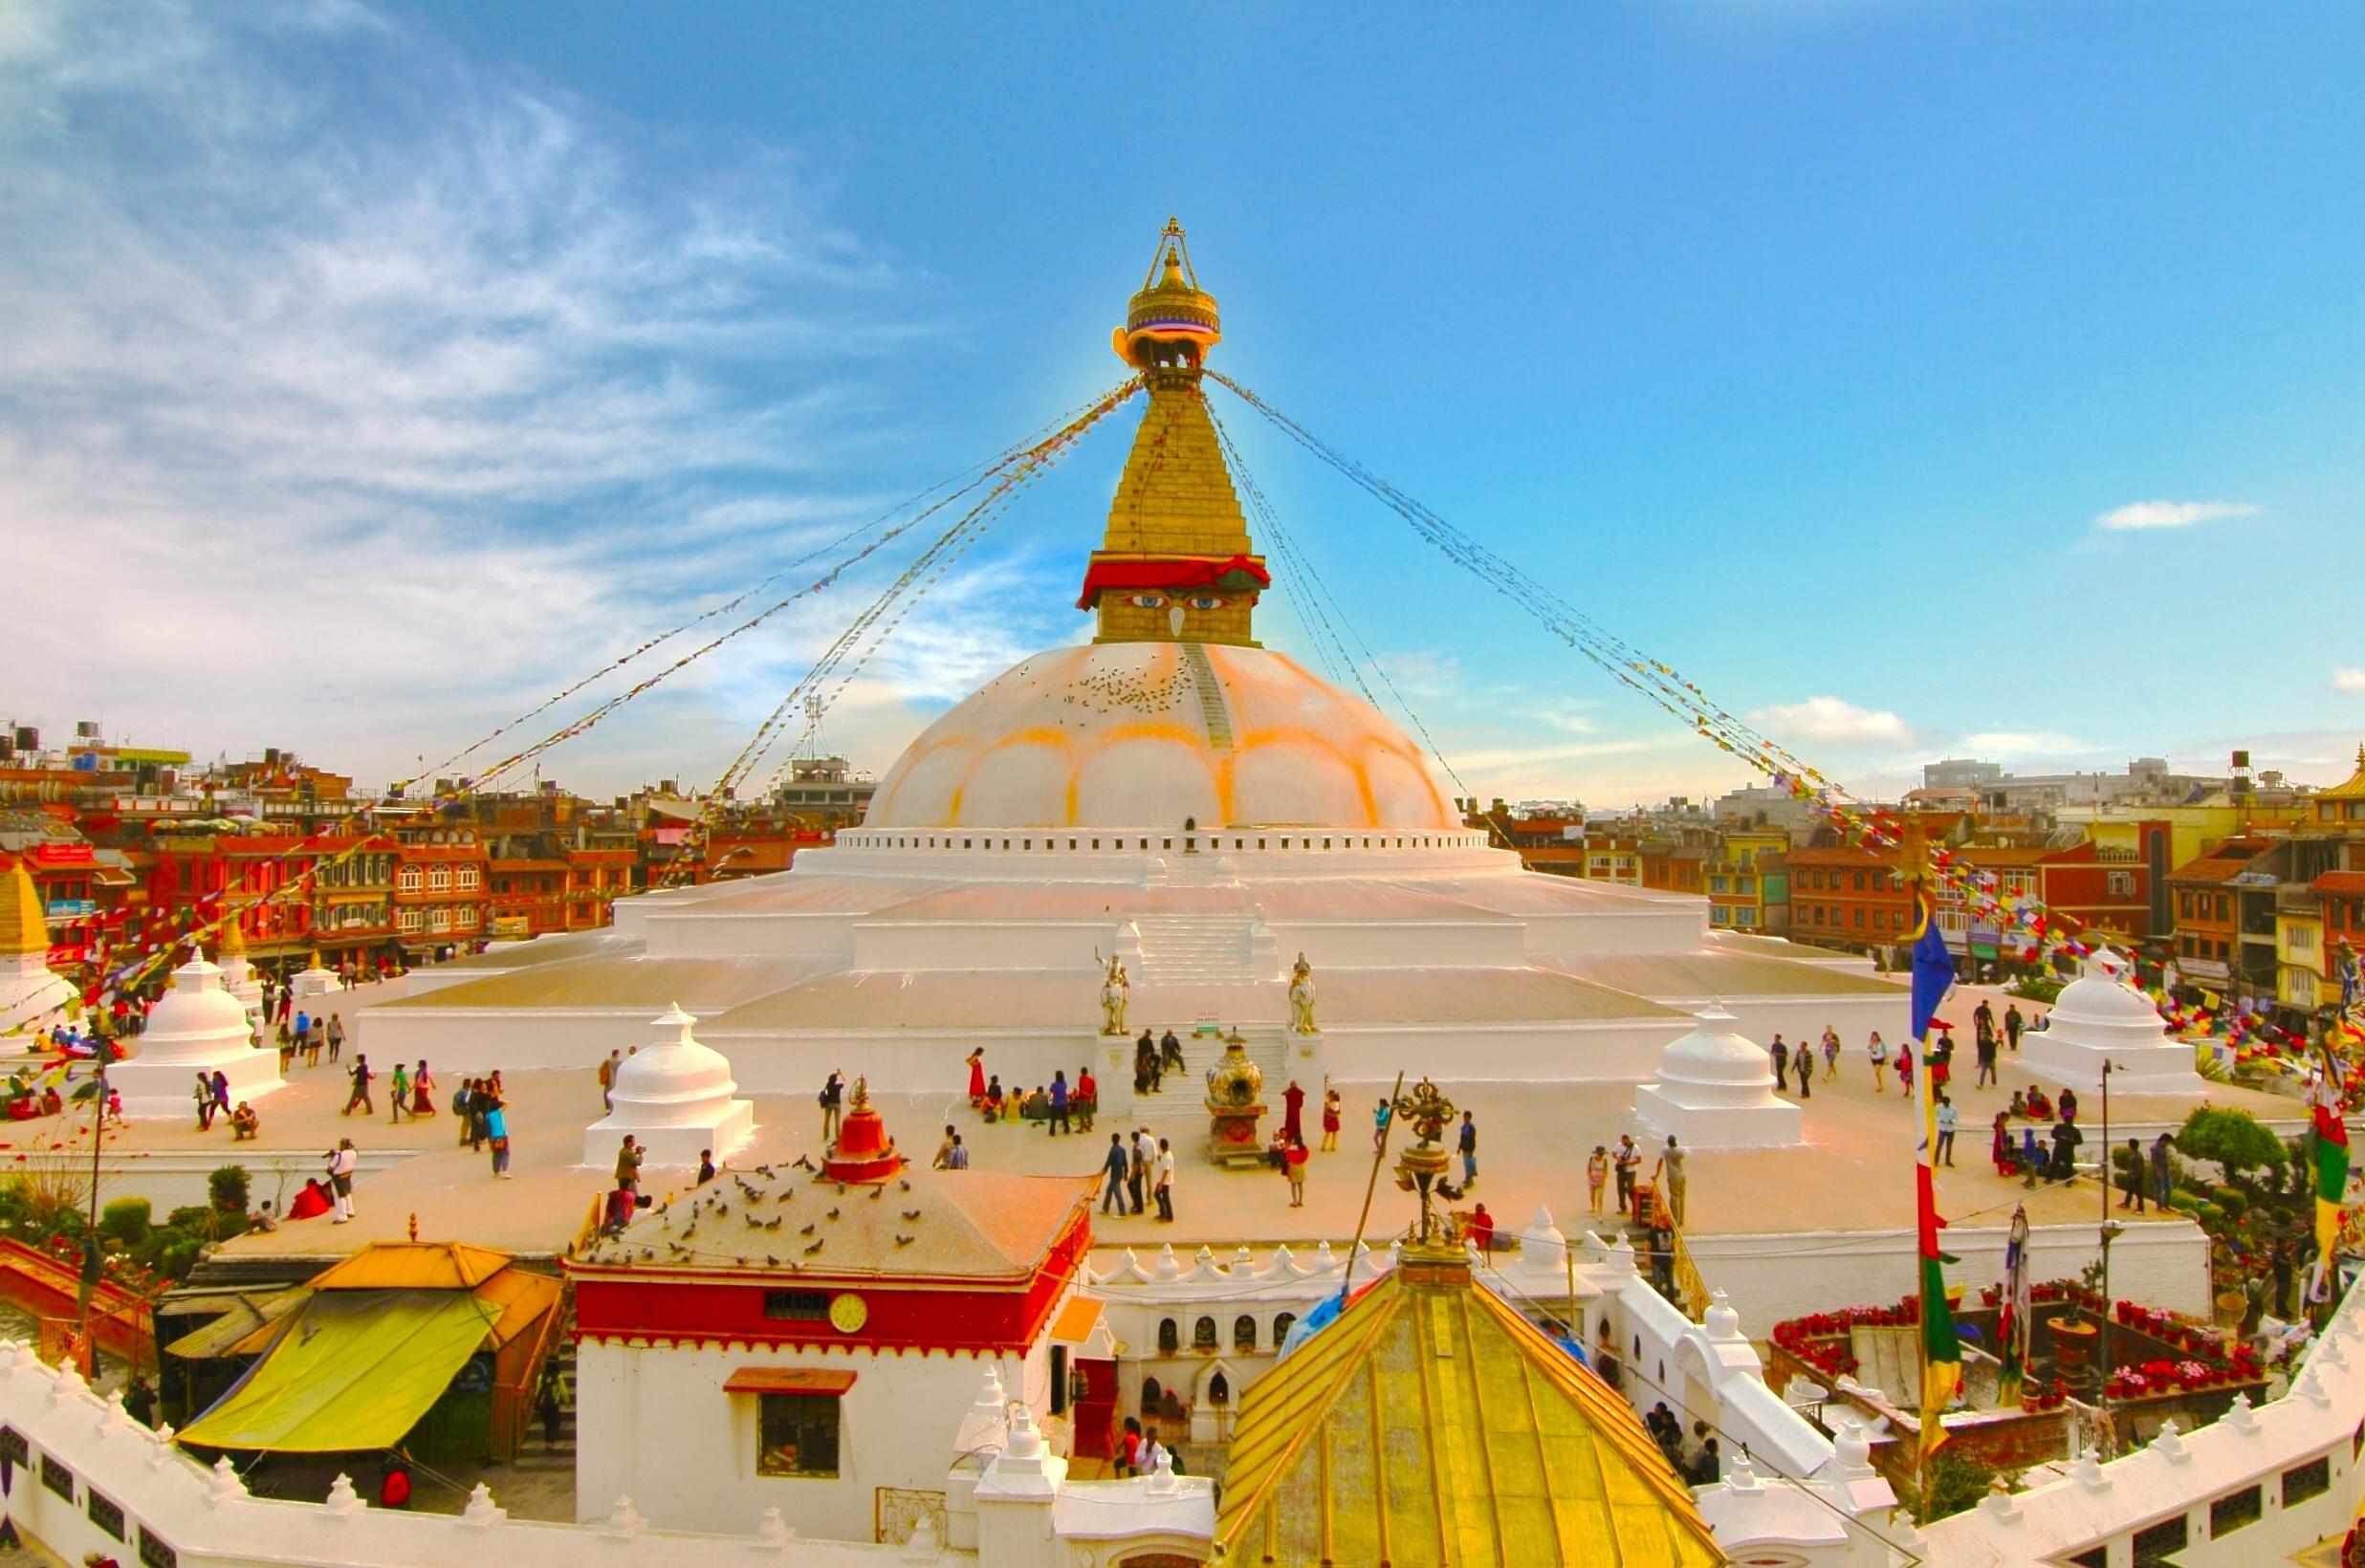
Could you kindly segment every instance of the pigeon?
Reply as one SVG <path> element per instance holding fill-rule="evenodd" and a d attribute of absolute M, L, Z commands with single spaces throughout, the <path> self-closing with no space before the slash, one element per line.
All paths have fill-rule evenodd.
<path fill-rule="evenodd" d="M 809 1256 L 819 1252 L 825 1244 L 825 1238 L 820 1238 L 804 1249 L 804 1254 Z"/>
<path fill-rule="evenodd" d="M 800 1154 L 795 1163 L 796 1166 L 811 1172 L 816 1170 L 809 1157 Z"/>
<path fill-rule="evenodd" d="M 911 1186 L 908 1179 L 900 1179 L 899 1183 L 901 1190 L 908 1192 L 911 1189 Z"/>
<path fill-rule="evenodd" d="M 896 1245 L 900 1247 L 911 1245 L 917 1238 L 910 1235 L 897 1234 L 895 1238 Z"/>
<path fill-rule="evenodd" d="M 763 1222 L 751 1212 L 744 1216 L 744 1223 L 748 1229 L 763 1229 Z"/>
<path fill-rule="evenodd" d="M 776 1173 L 773 1166 L 768 1164 L 757 1165 L 755 1169 L 769 1181 L 775 1178 Z"/>
<path fill-rule="evenodd" d="M 782 1225 L 782 1217 L 777 1216 L 764 1224 L 763 1228 L 768 1230 L 777 1230 Z"/>
<path fill-rule="evenodd" d="M 778 1257 L 772 1254 L 766 1254 L 765 1261 L 767 1265 L 776 1268 L 779 1266 L 781 1261 Z"/>
<path fill-rule="evenodd" d="M 818 1228 L 817 1223 L 808 1224 L 801 1229 L 799 1234 L 808 1236 L 812 1235 Z"/>
<path fill-rule="evenodd" d="M 841 1217 L 841 1211 L 838 1208 L 834 1207 L 826 1211 L 826 1217 L 834 1221 Z"/>
<path fill-rule="evenodd" d="M 789 1201 L 795 1194 L 795 1188 L 781 1190 L 777 1196 L 775 1202 L 783 1204 Z"/>
<path fill-rule="evenodd" d="M 868 1195 L 871 1201 L 876 1201 L 883 1195 L 884 1187 L 872 1187 Z"/>
<path fill-rule="evenodd" d="M 907 1221 L 916 1221 L 921 1215 L 922 1210 L 916 1209 L 903 1211 L 902 1218 Z"/>

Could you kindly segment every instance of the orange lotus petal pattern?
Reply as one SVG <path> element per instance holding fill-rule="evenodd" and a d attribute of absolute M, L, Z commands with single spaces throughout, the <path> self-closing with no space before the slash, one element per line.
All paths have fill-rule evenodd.
<path fill-rule="evenodd" d="M 1286 656 L 1265 648 L 1173 642 L 1124 642 L 1051 651 L 1024 661 L 946 713 L 910 746 L 883 780 L 864 825 L 870 828 L 1179 826 L 1190 817 L 1204 827 L 1292 825 L 1437 831 L 1459 827 L 1416 748 L 1376 709 L 1318 679 Z"/>

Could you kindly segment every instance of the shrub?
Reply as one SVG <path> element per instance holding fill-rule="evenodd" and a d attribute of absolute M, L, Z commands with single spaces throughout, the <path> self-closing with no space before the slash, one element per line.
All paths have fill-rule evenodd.
<path fill-rule="evenodd" d="M 120 1242 L 127 1247 L 138 1247 L 149 1234 L 152 1209 L 149 1200 L 138 1196 L 116 1199 L 103 1207 L 99 1230 L 102 1235 Z"/>
<path fill-rule="evenodd" d="M 1984 1499 L 1999 1472 L 1994 1469 L 1961 1455 L 1941 1451 L 1930 1463 L 1926 1494 L 1915 1500 L 1921 1505 L 1915 1509 L 1916 1522 L 1926 1522 L 1965 1511 Z"/>
<path fill-rule="evenodd" d="M 2247 1112 L 2203 1105 L 2190 1112 L 2175 1140 L 2177 1149 L 2190 1158 L 2214 1162 L 2231 1178 L 2255 1167 L 2273 1172 L 2284 1165 L 2287 1154 L 2279 1138 Z"/>
<path fill-rule="evenodd" d="M 2007 989 L 2008 994 L 2047 1004 L 2055 1002 L 2066 983 L 2059 978 L 2047 975 L 2032 975 L 2023 977 L 2013 982 Z"/>
<path fill-rule="evenodd" d="M 215 1169 L 208 1177 L 208 1188 L 213 1207 L 219 1209 L 243 1213 L 247 1210 L 250 1194 L 250 1174 L 243 1165 L 230 1165 Z"/>
<path fill-rule="evenodd" d="M 2248 1211 L 2249 1200 L 2246 1194 L 2231 1187 L 2222 1186 L 2210 1190 L 2209 1196 L 2229 1217 L 2240 1219 Z"/>

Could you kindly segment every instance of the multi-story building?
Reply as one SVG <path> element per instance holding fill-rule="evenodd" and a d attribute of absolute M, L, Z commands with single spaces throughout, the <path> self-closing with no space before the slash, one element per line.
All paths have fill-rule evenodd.
<path fill-rule="evenodd" d="M 397 941 L 405 952 L 417 954 L 473 942 L 490 936 L 489 854 L 479 831 L 471 822 L 430 819 L 412 822 L 394 830 L 399 842 L 393 898 Z"/>
<path fill-rule="evenodd" d="M 2177 867 L 2170 879 L 2174 906 L 2175 934 L 2173 953 L 2179 974 L 2189 979 L 2220 986 L 2232 985 L 2241 939 L 2240 910 L 2232 879 L 2248 871 L 2255 860 L 2274 848 L 2277 840 L 2259 835 L 2241 835 L 2225 839 L 2207 853 Z"/>
<path fill-rule="evenodd" d="M 1787 899 L 1786 884 L 1789 835 L 1780 828 L 1727 826 L 1720 832 L 1720 842 L 1702 866 L 1712 926 L 1764 934 L 1778 929 L 1772 911 L 1781 910 L 1785 916 L 1780 928 L 1786 929 Z"/>
<path fill-rule="evenodd" d="M 320 834 L 308 840 L 318 864 L 311 888 L 311 946 L 331 968 L 370 961 L 396 937 L 396 922 L 393 905 L 398 842 L 392 836 L 371 833 Z"/>
<path fill-rule="evenodd" d="M 877 789 L 876 780 L 852 771 L 844 756 L 804 756 L 790 761 L 788 779 L 775 790 L 770 804 L 800 821 L 807 829 L 832 832 L 841 827 L 859 826 Z"/>
<path fill-rule="evenodd" d="M 1902 941 L 1912 923 L 1911 899 L 1897 873 L 1897 851 L 1844 842 L 1827 829 L 1816 836 L 1818 841 L 1787 852 L 1790 940 L 1860 951 L 1887 948 Z"/>

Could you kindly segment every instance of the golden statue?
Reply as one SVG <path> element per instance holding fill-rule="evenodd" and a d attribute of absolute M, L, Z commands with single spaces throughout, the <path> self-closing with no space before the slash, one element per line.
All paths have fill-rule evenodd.
<path fill-rule="evenodd" d="M 1391 1106 L 1395 1120 L 1408 1125 L 1417 1134 L 1417 1142 L 1404 1150 L 1396 1165 L 1396 1181 L 1400 1189 L 1418 1192 L 1422 1214 L 1414 1240 L 1420 1246 L 1443 1244 L 1443 1228 L 1433 1209 L 1433 1187 L 1449 1166 L 1450 1155 L 1439 1140 L 1444 1129 L 1451 1124 L 1457 1109 L 1425 1076 L 1409 1094 L 1398 1096 Z"/>

